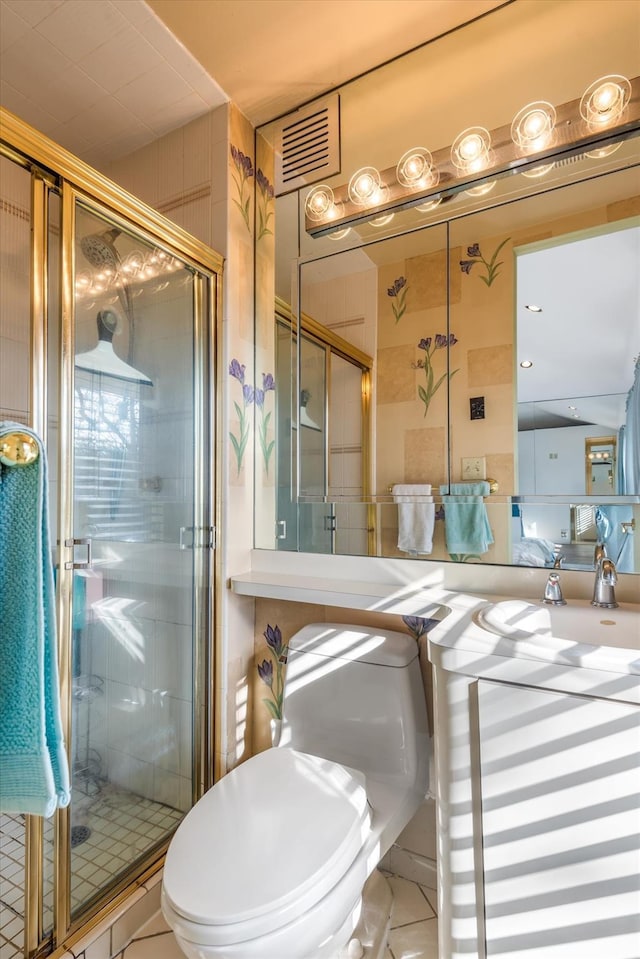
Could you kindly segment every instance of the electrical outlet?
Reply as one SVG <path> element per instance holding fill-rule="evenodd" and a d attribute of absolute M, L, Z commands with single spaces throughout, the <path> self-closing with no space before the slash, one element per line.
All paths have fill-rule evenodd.
<path fill-rule="evenodd" d="M 485 457 L 463 457 L 461 460 L 461 471 L 463 480 L 482 480 L 486 479 L 486 461 Z"/>

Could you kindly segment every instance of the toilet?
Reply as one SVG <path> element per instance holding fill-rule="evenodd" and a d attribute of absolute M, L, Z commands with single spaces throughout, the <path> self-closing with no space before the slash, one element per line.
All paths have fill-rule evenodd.
<path fill-rule="evenodd" d="M 166 854 L 161 899 L 162 913 L 188 959 L 330 959 L 364 954 L 353 936 L 361 914 L 363 887 L 381 859 L 422 803 L 428 786 L 429 737 L 424 692 L 415 640 L 404 633 L 348 625 L 323 623 L 307 625 L 290 640 L 286 673 L 282 727 L 278 745 L 254 756 L 222 778 L 194 806 L 177 829 Z"/>

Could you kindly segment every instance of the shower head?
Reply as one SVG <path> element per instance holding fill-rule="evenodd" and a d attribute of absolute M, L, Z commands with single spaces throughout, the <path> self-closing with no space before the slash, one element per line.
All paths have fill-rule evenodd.
<path fill-rule="evenodd" d="M 122 262 L 120 255 L 115 246 L 115 241 L 122 232 L 119 228 L 113 227 L 103 232 L 91 234 L 81 238 L 80 243 L 82 253 L 93 268 L 97 270 L 111 269 L 115 275 L 120 273 Z M 122 276 L 119 277 L 118 298 L 129 324 L 129 344 L 128 353 L 129 363 L 133 362 L 135 335 L 135 324 L 132 299 L 129 287 Z"/>
<path fill-rule="evenodd" d="M 102 269 L 106 267 L 111 267 L 117 270 L 121 262 L 120 256 L 114 245 L 115 240 L 122 232 L 116 228 L 112 228 L 102 233 L 96 233 L 83 237 L 80 242 L 82 251 L 85 257 L 92 266 L 97 269 Z"/>

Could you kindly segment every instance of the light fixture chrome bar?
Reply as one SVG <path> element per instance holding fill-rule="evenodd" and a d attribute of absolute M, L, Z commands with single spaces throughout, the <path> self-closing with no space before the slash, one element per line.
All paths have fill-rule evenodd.
<path fill-rule="evenodd" d="M 603 124 L 601 128 L 587 122 L 581 115 L 581 99 L 573 100 L 556 107 L 556 123 L 551 137 L 541 150 L 526 153 L 512 141 L 510 123 L 490 131 L 491 145 L 488 162 L 483 169 L 473 173 L 463 173 L 452 163 L 450 146 L 433 152 L 433 167 L 438 173 L 437 182 L 427 186 L 409 187 L 398 182 L 395 165 L 380 172 L 380 180 L 383 188 L 378 205 L 359 205 L 350 200 L 348 184 L 332 187 L 334 204 L 330 217 L 315 220 L 305 213 L 305 229 L 310 236 L 319 237 L 356 224 L 369 221 L 382 214 L 408 209 L 429 200 L 437 200 L 483 184 L 500 175 L 526 171 L 541 165 L 624 140 L 640 132 L 640 76 L 630 80 L 631 91 L 629 101 L 619 118 Z"/>

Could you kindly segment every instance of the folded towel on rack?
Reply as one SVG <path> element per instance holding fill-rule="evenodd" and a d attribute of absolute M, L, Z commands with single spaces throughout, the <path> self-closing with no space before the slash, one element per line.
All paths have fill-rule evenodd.
<path fill-rule="evenodd" d="M 415 501 L 416 497 L 430 496 L 432 492 L 432 488 L 431 484 L 396 484 L 391 487 L 391 491 L 395 501 L 398 502 L 403 501 L 400 497 L 410 497 L 410 501 Z"/>
<path fill-rule="evenodd" d="M 435 509 L 430 484 L 397 484 L 392 487 L 392 493 L 394 500 L 398 505 L 398 549 L 415 555 L 422 554 L 431 554 L 433 547 L 433 536 L 435 517 Z"/>
<path fill-rule="evenodd" d="M 57 807 L 68 805 L 70 797 L 69 766 L 62 731 L 59 691 L 53 573 L 49 536 L 47 493 L 47 467 L 45 450 L 39 437 L 24 425 L 5 421 L 0 424 L 0 437 L 15 431 L 29 433 L 39 446 L 39 458 L 29 465 L 11 466 L 0 465 L 0 607 L 2 620 L 0 639 L 0 811 L 51 816 Z"/>
<path fill-rule="evenodd" d="M 445 536 L 448 554 L 481 554 L 487 552 L 494 540 L 483 498 L 491 493 L 489 483 L 485 481 L 456 483 L 440 486 L 445 514 Z"/>

